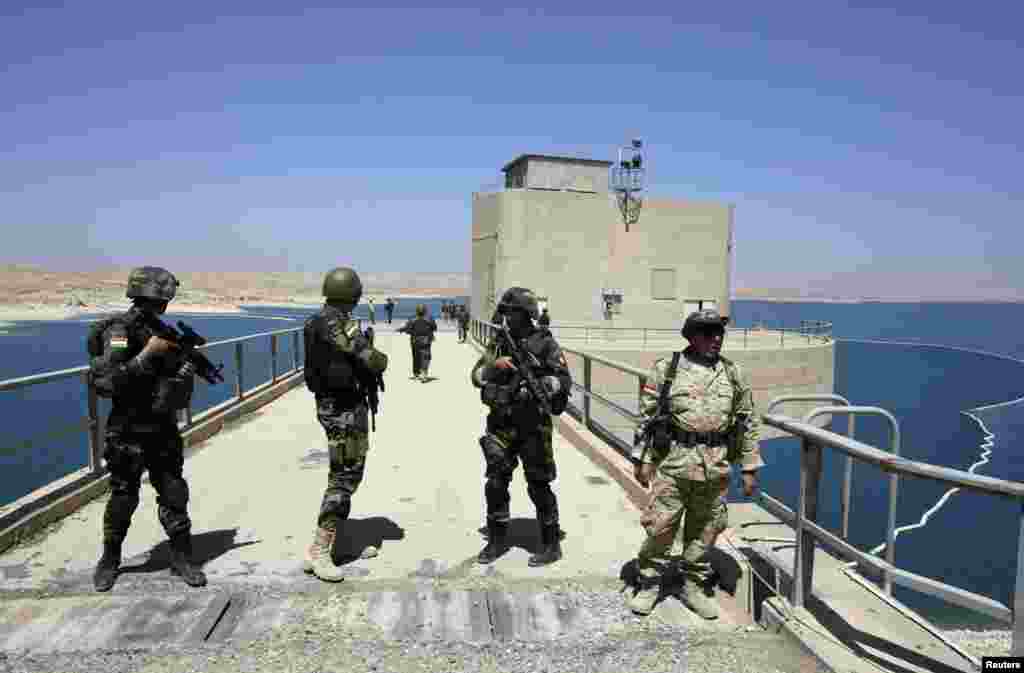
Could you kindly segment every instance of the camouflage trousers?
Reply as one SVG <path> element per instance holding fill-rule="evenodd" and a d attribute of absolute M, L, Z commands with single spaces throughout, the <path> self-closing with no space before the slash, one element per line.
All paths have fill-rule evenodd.
<path fill-rule="evenodd" d="M 650 501 L 640 518 L 647 535 L 638 555 L 638 568 L 642 577 L 649 579 L 659 578 L 670 568 L 669 553 L 681 530 L 682 557 L 679 561 L 679 569 L 684 576 L 699 582 L 706 582 L 711 577 L 711 568 L 706 559 L 707 552 L 713 546 L 719 534 L 727 527 L 728 517 L 726 498 L 729 486 L 729 478 L 700 481 L 670 477 L 659 471 L 652 483 Z"/>
<path fill-rule="evenodd" d="M 330 464 L 326 490 L 323 497 L 318 517 L 318 526 L 332 530 L 336 528 L 337 522 L 348 518 L 351 508 L 351 499 L 363 480 L 366 456 L 369 448 L 368 431 L 368 411 L 366 405 L 358 405 L 353 408 L 344 408 L 335 398 L 321 397 L 317 399 L 317 417 L 327 435 Z"/>
<path fill-rule="evenodd" d="M 111 494 L 105 509 L 103 523 L 103 541 L 119 543 L 126 537 L 133 515 L 139 504 L 142 474 L 148 470 L 150 483 L 157 493 L 158 518 L 168 536 L 191 532 L 191 522 L 187 513 L 189 490 L 183 475 L 183 442 L 176 426 L 169 426 L 156 431 L 141 432 L 132 430 L 131 426 L 113 427 L 108 426 L 105 437 L 104 456 L 109 473 Z"/>
<path fill-rule="evenodd" d="M 528 427 L 499 424 L 493 414 L 488 419 L 487 435 L 479 439 L 486 465 L 485 493 L 488 523 L 507 523 L 510 518 L 510 498 L 509 487 L 514 471 L 521 459 L 527 483 L 527 492 L 536 509 L 537 520 L 543 525 L 557 525 L 559 518 L 557 499 L 550 485 L 557 476 L 552 444 L 552 426 L 550 420 Z"/>
<path fill-rule="evenodd" d="M 414 376 L 419 375 L 421 372 L 425 374 L 428 370 L 431 362 L 431 346 L 418 346 L 414 344 L 411 347 L 412 352 L 413 372 Z"/>

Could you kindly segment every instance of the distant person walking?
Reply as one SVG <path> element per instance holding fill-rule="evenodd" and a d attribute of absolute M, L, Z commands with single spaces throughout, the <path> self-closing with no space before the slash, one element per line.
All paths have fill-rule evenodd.
<path fill-rule="evenodd" d="M 386 321 L 388 325 L 392 324 L 393 319 L 393 315 L 395 308 L 395 303 L 392 297 L 388 297 L 385 307 L 386 315 Z"/>
<path fill-rule="evenodd" d="M 465 305 L 461 305 L 458 309 L 457 313 L 458 329 L 458 339 L 459 343 L 465 343 L 467 339 L 468 329 L 470 318 L 468 310 Z"/>
<path fill-rule="evenodd" d="M 398 332 L 409 334 L 412 357 L 413 377 L 423 382 L 429 381 L 429 369 L 431 358 L 431 345 L 438 327 L 435 321 L 427 315 L 426 307 L 423 303 L 416 306 L 416 317 L 398 329 Z"/>
<path fill-rule="evenodd" d="M 538 320 L 538 323 L 541 327 L 548 328 L 550 327 L 550 322 L 551 322 L 547 307 L 544 307 L 540 316 Z"/>
<path fill-rule="evenodd" d="M 375 308 L 375 303 L 372 297 L 368 299 L 368 307 L 370 324 L 372 325 L 376 323 Z"/>

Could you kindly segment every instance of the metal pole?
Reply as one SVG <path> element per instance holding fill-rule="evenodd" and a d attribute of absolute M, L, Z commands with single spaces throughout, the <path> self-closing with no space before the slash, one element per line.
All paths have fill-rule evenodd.
<path fill-rule="evenodd" d="M 804 439 L 801 466 L 801 482 L 796 533 L 797 547 L 794 562 L 794 607 L 803 607 L 806 597 L 812 594 L 815 541 L 812 533 L 803 529 L 804 520 L 817 523 L 818 493 L 822 468 L 822 448 Z"/>
<path fill-rule="evenodd" d="M 887 531 L 886 560 L 891 566 L 895 566 L 896 513 L 899 484 L 899 475 L 895 472 L 890 475 L 889 486 L 889 515 Z M 896 423 L 891 430 L 891 443 L 893 454 L 897 456 L 901 456 L 901 441 L 899 427 Z M 889 596 L 892 592 L 892 576 L 887 570 L 884 575 L 884 589 Z"/>
<path fill-rule="evenodd" d="M 744 349 L 746 349 L 748 344 L 747 339 L 749 330 L 748 328 L 744 328 Z"/>
<path fill-rule="evenodd" d="M 272 376 L 271 381 L 272 383 L 276 382 L 277 376 L 277 335 L 275 334 L 270 335 L 271 359 L 271 370 Z"/>
<path fill-rule="evenodd" d="M 193 422 L 192 416 L 193 416 L 192 412 L 191 399 L 189 405 L 184 409 L 185 413 L 186 427 L 191 427 Z"/>
<path fill-rule="evenodd" d="M 1024 500 L 1022 500 L 1018 529 L 1018 552 L 1013 604 L 1013 626 L 1010 656 L 1024 656 Z"/>
<path fill-rule="evenodd" d="M 102 465 L 103 439 L 100 430 L 100 424 L 98 410 L 98 397 L 94 386 L 90 384 L 88 373 L 84 373 L 83 378 L 87 388 L 88 421 L 89 429 L 89 447 L 90 469 L 93 474 L 100 473 Z"/>
<path fill-rule="evenodd" d="M 842 537 L 844 540 L 848 539 L 849 533 L 850 498 L 852 483 L 853 460 L 852 456 L 847 455 L 845 460 L 844 477 L 842 488 L 841 516 L 842 524 Z M 848 417 L 848 435 L 851 439 L 855 439 L 855 415 L 851 413 Z"/>
<path fill-rule="evenodd" d="M 236 396 L 240 401 L 243 397 L 244 393 L 243 380 L 243 342 L 236 342 L 235 347 L 236 383 Z"/>
<path fill-rule="evenodd" d="M 590 358 L 584 354 L 584 389 L 585 391 L 583 403 L 583 418 L 585 427 L 590 428 L 591 418 L 591 401 L 590 394 L 592 386 L 592 364 Z"/>
<path fill-rule="evenodd" d="M 648 332 L 647 328 L 643 328 L 643 347 L 646 348 L 647 344 L 647 332 Z"/>
<path fill-rule="evenodd" d="M 642 377 L 638 377 L 638 397 L 637 399 L 638 403 L 637 407 L 638 413 L 642 413 L 643 407 L 642 401 L 643 399 L 643 390 L 647 380 L 646 377 L 640 376 Z"/>
<path fill-rule="evenodd" d="M 293 358 L 294 364 L 293 371 L 297 371 L 299 368 L 299 334 L 297 331 L 293 333 Z"/>

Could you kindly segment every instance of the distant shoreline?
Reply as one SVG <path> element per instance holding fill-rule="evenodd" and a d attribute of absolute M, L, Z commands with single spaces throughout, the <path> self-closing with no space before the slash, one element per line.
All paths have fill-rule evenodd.
<path fill-rule="evenodd" d="M 979 304 L 1019 304 L 1024 303 L 1024 299 L 965 299 L 961 298 L 945 299 L 941 298 L 933 299 L 892 298 L 878 299 L 840 299 L 808 298 L 798 297 L 794 298 L 766 297 L 734 297 L 729 301 L 756 301 L 778 303 L 809 303 L 832 304 L 942 304 L 946 303 Z"/>

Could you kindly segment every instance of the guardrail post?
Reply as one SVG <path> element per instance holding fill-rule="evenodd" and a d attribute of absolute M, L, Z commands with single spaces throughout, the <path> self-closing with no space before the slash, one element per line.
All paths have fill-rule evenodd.
<path fill-rule="evenodd" d="M 89 428 L 89 450 L 90 470 L 95 474 L 101 472 L 103 448 L 103 438 L 100 432 L 100 423 L 98 411 L 98 397 L 94 386 L 90 384 L 88 372 L 82 375 L 87 391 L 88 420 Z"/>
<path fill-rule="evenodd" d="M 275 383 L 277 379 L 277 335 L 273 333 L 270 337 L 271 363 L 271 383 Z"/>
<path fill-rule="evenodd" d="M 590 395 L 592 387 L 592 364 L 590 358 L 584 354 L 584 389 L 585 391 L 583 403 L 583 414 L 584 426 L 589 429 L 591 421 L 591 400 Z"/>
<path fill-rule="evenodd" d="M 1024 501 L 1020 501 L 1021 510 L 1018 527 L 1018 551 L 1016 577 L 1014 589 L 1012 638 L 1010 656 L 1024 656 Z"/>
<path fill-rule="evenodd" d="M 845 459 L 844 474 L 841 493 L 841 532 L 844 540 L 849 540 L 849 526 L 850 502 L 852 483 L 853 457 L 847 454 Z M 855 439 L 855 415 L 851 413 L 848 417 L 848 435 L 850 439 Z"/>
<path fill-rule="evenodd" d="M 293 352 L 293 372 L 298 371 L 299 367 L 299 334 L 297 331 L 293 333 L 293 344 L 292 348 Z"/>
<path fill-rule="evenodd" d="M 802 453 L 798 510 L 796 516 L 796 545 L 793 578 L 793 606 L 799 608 L 804 606 L 805 598 L 811 594 L 813 586 L 813 574 L 815 543 L 812 532 L 804 531 L 803 524 L 805 520 L 817 523 L 818 496 L 822 467 L 822 448 L 805 439 L 802 442 Z"/>
<path fill-rule="evenodd" d="M 642 413 L 643 407 L 642 401 L 643 399 L 643 391 L 647 381 L 647 377 L 638 377 L 638 388 L 637 409 L 638 413 Z"/>
<path fill-rule="evenodd" d="M 646 348 L 647 344 L 647 335 L 648 331 L 647 328 L 643 328 L 643 347 Z"/>
<path fill-rule="evenodd" d="M 244 361 L 243 354 L 243 342 L 236 342 L 235 347 L 236 383 L 236 395 L 240 401 L 244 395 L 243 363 Z"/>
<path fill-rule="evenodd" d="M 744 328 L 744 349 L 746 349 L 748 345 L 748 338 L 749 328 Z"/>

